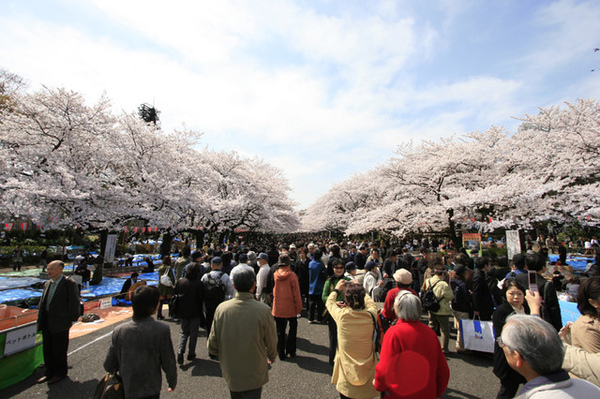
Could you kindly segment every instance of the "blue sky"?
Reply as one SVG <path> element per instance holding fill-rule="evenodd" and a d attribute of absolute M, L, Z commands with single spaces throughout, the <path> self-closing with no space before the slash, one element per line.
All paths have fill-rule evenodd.
<path fill-rule="evenodd" d="M 112 100 L 115 111 L 134 112 L 140 103 L 153 103 L 160 110 L 163 129 L 187 128 L 203 132 L 202 144 L 216 150 L 235 150 L 246 156 L 258 156 L 281 168 L 289 180 L 299 208 L 306 208 L 335 183 L 385 162 L 403 141 L 439 138 L 500 125 L 513 132 L 519 122 L 512 118 L 537 112 L 537 108 L 579 99 L 600 97 L 600 53 L 592 50 L 600 45 L 600 7 L 597 1 L 344 1 L 228 0 L 211 1 L 49 0 L 4 0 L 0 20 L 0 67 L 28 78 L 32 90 L 44 85 L 64 87 L 82 93 L 91 104 L 104 93 Z"/>

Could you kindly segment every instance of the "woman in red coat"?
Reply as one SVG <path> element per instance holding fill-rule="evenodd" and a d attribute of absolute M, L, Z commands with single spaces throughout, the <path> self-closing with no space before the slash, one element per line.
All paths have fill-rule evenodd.
<path fill-rule="evenodd" d="M 274 275 L 274 281 L 272 315 L 274 316 L 277 328 L 278 340 L 278 352 L 280 360 L 285 360 L 286 356 L 294 357 L 296 353 L 297 315 L 301 313 L 302 307 L 302 300 L 297 276 L 290 268 L 291 262 L 290 257 L 286 254 L 280 256 L 278 262 L 279 266 Z M 286 337 L 286 330 L 288 322 L 290 326 Z"/>
<path fill-rule="evenodd" d="M 404 290 L 398 293 L 393 306 L 398 316 L 397 324 L 389 328 L 384 336 L 379 362 L 376 367 L 375 382 L 374 387 L 381 392 L 385 392 L 385 398 L 413 398 L 417 399 L 438 398 L 442 396 L 447 387 L 449 379 L 449 368 L 434 331 L 420 322 L 421 310 L 421 302 L 419 298 L 408 291 Z"/>

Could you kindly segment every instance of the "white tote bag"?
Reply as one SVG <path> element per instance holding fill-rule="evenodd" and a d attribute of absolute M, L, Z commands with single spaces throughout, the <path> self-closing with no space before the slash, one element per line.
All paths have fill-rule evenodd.
<path fill-rule="evenodd" d="M 477 318 L 473 320 L 469 319 L 460 319 L 460 327 L 465 349 L 468 349 L 481 352 L 494 353 L 495 334 L 493 329 L 493 325 L 491 321 L 481 321 Z"/>
<path fill-rule="evenodd" d="M 169 287 L 173 287 L 174 285 L 169 275 L 171 272 L 171 267 L 168 267 L 163 275 L 161 275 L 159 280 L 161 285 Z"/>

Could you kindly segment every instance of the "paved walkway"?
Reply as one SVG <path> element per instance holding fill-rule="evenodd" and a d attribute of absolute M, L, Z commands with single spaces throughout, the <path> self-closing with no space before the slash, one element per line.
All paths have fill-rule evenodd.
<path fill-rule="evenodd" d="M 129 319 L 126 313 L 130 308 L 111 307 L 94 313 L 101 313 L 106 322 L 95 324 L 79 324 L 73 327 L 69 351 L 70 378 L 52 386 L 35 384 L 35 380 L 43 374 L 43 368 L 38 369 L 34 374 L 25 380 L 0 392 L 0 397 L 21 399 L 42 398 L 62 399 L 73 398 L 91 398 L 98 380 L 104 374 L 102 365 L 108 349 L 111 332 L 114 326 Z M 263 398 L 335 398 L 339 396 L 330 382 L 332 368 L 327 364 L 328 352 L 327 325 L 309 325 L 306 318 L 299 319 L 297 358 L 287 361 L 276 361 L 272 366 L 269 376 L 270 380 L 263 390 Z M 179 381 L 177 389 L 169 394 L 166 389 L 166 382 L 163 376 L 163 398 L 228 398 L 228 391 L 217 362 L 208 359 L 205 332 L 201 331 L 197 351 L 199 358 L 192 362 L 186 362 L 180 367 L 178 375 Z M 450 385 L 443 398 L 494 398 L 499 386 L 498 380 L 492 375 L 491 368 L 492 359 L 490 355 L 460 355 L 453 353 L 448 357 L 451 374 Z M 171 328 L 173 344 L 177 345 L 180 325 L 167 318 L 166 322 Z"/>

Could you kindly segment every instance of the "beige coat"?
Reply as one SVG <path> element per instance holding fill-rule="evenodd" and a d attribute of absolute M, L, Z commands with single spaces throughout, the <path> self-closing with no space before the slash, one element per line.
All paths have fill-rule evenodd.
<path fill-rule="evenodd" d="M 268 382 L 268 365 L 267 360 L 274 361 L 277 356 L 277 339 L 276 326 L 269 307 L 255 299 L 252 293 L 238 292 L 235 297 L 220 304 L 216 310 L 212 327 L 207 344 L 209 353 L 219 357 L 222 373 L 230 391 L 238 392 L 260 388 Z"/>
<path fill-rule="evenodd" d="M 429 279 L 425 282 L 425 289 L 429 289 L 430 287 L 434 286 L 433 291 L 440 304 L 440 309 L 436 312 L 432 312 L 433 314 L 441 316 L 449 316 L 453 315 L 451 307 L 451 302 L 454 297 L 454 293 L 448 284 L 442 279 L 436 275 L 435 275 Z M 439 280 L 440 282 L 436 284 Z"/>
<path fill-rule="evenodd" d="M 582 349 L 565 343 L 564 346 L 565 350 L 565 354 L 563 362 L 563 368 L 571 374 L 571 375 L 581 379 L 584 379 L 600 387 L 600 353 L 589 353 Z"/>
<path fill-rule="evenodd" d="M 360 399 L 373 398 L 380 395 L 373 385 L 373 381 L 375 373 L 376 359 L 373 343 L 374 323 L 374 318 L 377 314 L 377 306 L 369 296 L 365 294 L 365 310 L 354 310 L 348 307 L 341 308 L 336 305 L 337 294 L 334 290 L 329 296 L 326 303 L 327 309 L 337 324 L 338 344 L 332 378 L 332 382 L 336 387 L 337 391 L 350 398 Z"/>
<path fill-rule="evenodd" d="M 581 348 L 590 353 L 600 353 L 600 319 L 586 315 L 581 315 L 573 324 L 571 327 L 572 344 L 577 347 Z"/>

